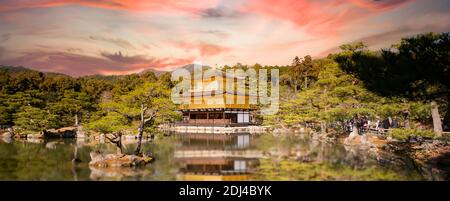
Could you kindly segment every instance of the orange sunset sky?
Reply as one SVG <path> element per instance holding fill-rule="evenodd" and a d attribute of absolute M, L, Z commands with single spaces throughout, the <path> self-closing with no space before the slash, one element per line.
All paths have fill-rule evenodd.
<path fill-rule="evenodd" d="M 137 72 L 147 69 L 168 70 L 191 63 L 201 63 L 212 66 L 232 65 L 238 62 L 250 65 L 257 63 L 264 65 L 288 65 L 294 56 L 303 56 L 307 54 L 317 58 L 338 51 L 338 45 L 356 41 L 363 41 L 373 49 L 385 48 L 398 41 L 403 37 L 425 32 L 446 32 L 450 30 L 450 2 L 446 0 L 247 0 L 120 0 L 0 0 L 0 65 L 22 66 L 43 71 L 59 72 L 75 76 L 95 74 L 125 74 Z"/>

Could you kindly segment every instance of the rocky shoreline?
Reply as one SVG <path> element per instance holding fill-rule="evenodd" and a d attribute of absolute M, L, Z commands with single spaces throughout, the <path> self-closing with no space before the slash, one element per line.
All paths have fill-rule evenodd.
<path fill-rule="evenodd" d="M 311 131 L 307 133 L 305 129 L 282 128 L 274 130 L 273 135 L 279 135 L 287 131 L 295 135 L 299 134 L 309 134 L 313 140 L 317 140 L 326 143 L 338 143 L 342 144 L 349 150 L 359 150 L 365 151 L 377 159 L 381 163 L 385 163 L 396 164 L 417 170 L 426 180 L 450 180 L 450 141 L 444 140 L 416 138 L 407 140 L 397 140 L 385 135 L 369 134 L 360 135 L 356 133 L 348 135 L 333 133 L 319 133 Z"/>
<path fill-rule="evenodd" d="M 423 140 L 401 141 L 393 139 L 389 137 L 365 134 L 366 135 L 360 135 L 352 138 L 348 137 L 341 142 L 346 146 L 367 149 L 369 153 L 375 156 L 379 162 L 399 163 L 401 165 L 416 169 L 426 180 L 450 180 L 450 141 L 432 140 L 433 139 Z"/>
<path fill-rule="evenodd" d="M 407 156 L 413 160 L 417 170 L 426 178 L 429 180 L 450 180 L 450 143 L 436 140 L 431 141 L 415 142 L 392 142 L 383 147 L 385 152 L 386 151 L 397 154 L 402 154 Z"/>

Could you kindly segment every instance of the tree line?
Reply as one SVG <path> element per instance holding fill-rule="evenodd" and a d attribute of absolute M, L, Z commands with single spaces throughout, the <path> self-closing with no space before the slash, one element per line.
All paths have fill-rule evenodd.
<path fill-rule="evenodd" d="M 395 118 L 402 122 L 405 128 L 417 128 L 426 129 L 433 127 L 437 134 L 450 128 L 450 78 L 450 52 L 449 33 L 429 33 L 403 39 L 397 44 L 393 44 L 390 48 L 377 51 L 371 51 L 361 42 L 341 45 L 341 52 L 329 55 L 325 58 L 313 59 L 308 55 L 301 59 L 296 56 L 288 70 L 282 71 L 281 77 L 284 85 L 282 89 L 280 111 L 277 115 L 265 117 L 266 123 L 287 126 L 308 122 L 320 122 L 323 131 L 329 124 L 333 124 L 362 115 L 374 119 Z M 443 111 L 444 117 L 442 122 L 440 115 Z"/>

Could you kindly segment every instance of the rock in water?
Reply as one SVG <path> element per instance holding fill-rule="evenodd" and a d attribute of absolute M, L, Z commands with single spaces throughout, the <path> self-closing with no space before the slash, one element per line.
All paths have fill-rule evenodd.
<path fill-rule="evenodd" d="M 152 161 L 153 158 L 149 156 L 123 155 L 125 154 L 104 154 L 97 152 L 90 152 L 91 160 L 89 163 L 89 166 L 106 168 L 107 167 L 129 167 L 144 166 Z"/>
<path fill-rule="evenodd" d="M 358 129 L 355 127 L 353 127 L 352 131 L 349 135 L 344 141 L 344 144 L 348 145 L 352 144 L 352 142 L 356 140 L 356 139 L 360 137 L 358 133 Z"/>
<path fill-rule="evenodd" d="M 50 129 L 43 131 L 45 139 L 46 138 L 75 138 L 77 135 L 77 127 L 63 127 L 65 128 L 55 129 Z"/>
<path fill-rule="evenodd" d="M 3 142 L 7 143 L 11 143 L 12 142 L 12 138 L 2 138 Z"/>
<path fill-rule="evenodd" d="M 4 139 L 8 138 L 9 139 L 13 137 L 13 134 L 10 132 L 6 132 L 2 134 L 2 138 L 6 138 Z"/>
<path fill-rule="evenodd" d="M 41 133 L 37 134 L 27 134 L 27 138 L 30 139 L 30 138 L 35 139 L 39 139 L 43 138 L 43 134 Z"/>

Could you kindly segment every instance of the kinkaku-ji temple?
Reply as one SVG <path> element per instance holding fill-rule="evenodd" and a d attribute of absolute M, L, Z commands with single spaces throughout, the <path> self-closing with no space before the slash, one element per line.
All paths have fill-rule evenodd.
<path fill-rule="evenodd" d="M 256 104 L 252 103 L 251 98 L 256 98 L 249 95 L 248 84 L 239 85 L 246 82 L 246 76 L 241 76 L 229 75 L 220 71 L 216 71 L 214 76 L 207 77 L 203 76 L 191 76 L 191 86 L 189 92 L 190 96 L 185 96 L 180 99 L 184 99 L 184 103 L 178 105 L 178 109 L 183 115 L 183 120 L 177 123 L 173 130 L 184 133 L 228 133 L 251 132 L 261 132 L 265 129 L 259 126 L 257 120 L 258 108 Z"/>

